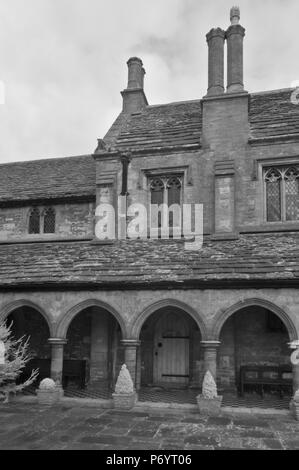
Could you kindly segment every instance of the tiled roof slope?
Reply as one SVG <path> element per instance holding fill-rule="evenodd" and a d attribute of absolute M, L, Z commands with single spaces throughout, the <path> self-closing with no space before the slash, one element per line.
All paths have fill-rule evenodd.
<path fill-rule="evenodd" d="M 254 138 L 268 138 L 275 137 L 299 135 L 299 106 L 292 103 L 291 98 L 293 89 L 287 89 L 285 90 L 277 90 L 277 91 L 252 94 L 251 97 L 250 113 L 249 117 L 250 121 L 251 135 Z"/>
<path fill-rule="evenodd" d="M 58 158 L 19 162 L 0 165 L 0 202 L 36 199 L 65 197 L 70 196 L 83 196 L 95 194 L 95 161 L 91 155 L 87 155 L 78 157 Z"/>
<path fill-rule="evenodd" d="M 118 149 L 127 149 L 131 150 L 165 148 L 176 146 L 191 146 L 195 144 L 200 145 L 202 122 L 201 101 L 197 100 L 156 106 L 149 106 L 140 113 L 133 114 L 131 119 L 123 122 L 119 127 L 118 136 L 114 127 L 114 135 L 115 141 L 112 145 Z M 289 135 L 299 137 L 299 105 L 292 104 L 291 97 L 293 89 L 287 89 L 251 94 L 249 118 L 251 138 L 261 138 L 278 137 Z"/>
<path fill-rule="evenodd" d="M 200 144 L 201 126 L 201 105 L 199 100 L 186 102 L 172 103 L 165 105 L 147 107 L 140 113 L 133 114 L 130 120 L 124 123 L 114 145 L 117 148 L 129 148 L 133 150 L 158 148 L 197 144 Z"/>
<path fill-rule="evenodd" d="M 152 285 L 165 282 L 172 285 L 193 281 L 198 284 L 209 282 L 214 284 L 218 281 L 249 281 L 260 280 L 277 281 L 290 280 L 299 282 L 299 233 L 286 234 L 276 233 L 275 234 L 243 235 L 236 241 L 214 241 L 209 238 L 205 239 L 203 247 L 200 251 L 186 251 L 181 241 L 159 240 L 133 240 L 119 241 L 109 245 L 95 244 L 88 242 L 42 243 L 15 245 L 0 245 L 0 288 L 6 288 L 10 286 L 29 286 L 50 284 L 58 287 L 66 284 L 73 287 L 77 285 L 96 286 L 112 286 L 116 284 L 124 286 Z"/>

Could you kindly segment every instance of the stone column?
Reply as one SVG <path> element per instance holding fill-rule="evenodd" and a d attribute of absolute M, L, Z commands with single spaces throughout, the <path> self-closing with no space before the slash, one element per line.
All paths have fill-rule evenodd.
<path fill-rule="evenodd" d="M 292 367 L 293 381 L 293 390 L 294 394 L 298 389 L 299 391 L 299 343 L 295 342 L 292 344 L 291 342 L 290 347 L 292 351 L 291 360 Z"/>
<path fill-rule="evenodd" d="M 62 338 L 51 338 L 47 340 L 51 346 L 51 377 L 58 385 L 62 387 L 63 358 L 64 346 L 67 342 L 67 340 Z"/>
<path fill-rule="evenodd" d="M 213 28 L 206 36 L 208 47 L 209 52 L 208 57 L 208 89 L 207 96 L 219 95 L 224 93 L 224 48 L 225 32 L 220 28 Z"/>
<path fill-rule="evenodd" d="M 137 352 L 137 357 L 136 361 L 137 365 L 136 374 L 136 389 L 137 391 L 140 390 L 141 386 L 141 347 L 138 347 Z M 139 341 L 139 345 L 141 344 Z"/>
<path fill-rule="evenodd" d="M 122 342 L 121 343 L 124 348 L 124 360 L 127 367 L 131 375 L 132 380 L 134 385 L 134 387 L 138 388 L 138 386 L 136 382 L 137 372 L 137 350 L 140 345 L 140 341 L 139 340 L 125 339 L 120 341 Z"/>
<path fill-rule="evenodd" d="M 201 345 L 204 349 L 204 374 L 209 370 L 213 376 L 216 382 L 217 374 L 217 350 L 221 342 L 217 341 L 201 341 Z"/>

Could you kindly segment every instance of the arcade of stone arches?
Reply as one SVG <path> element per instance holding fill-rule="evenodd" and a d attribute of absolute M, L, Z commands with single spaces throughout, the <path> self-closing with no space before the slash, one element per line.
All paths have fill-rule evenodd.
<path fill-rule="evenodd" d="M 210 370 L 217 382 L 218 390 L 225 392 L 240 393 L 240 384 L 243 369 L 247 367 L 270 367 L 282 369 L 296 391 L 299 387 L 299 364 L 291 364 L 290 357 L 291 351 L 289 346 L 291 342 L 298 339 L 296 330 L 289 318 L 260 302 L 238 305 L 225 312 L 215 323 L 213 331 L 207 332 L 204 324 L 193 311 L 185 309 L 173 302 L 163 302 L 163 306 L 152 306 L 142 314 L 131 328 L 130 335 L 124 321 L 113 309 L 92 301 L 85 305 L 76 307 L 69 316 L 64 317 L 58 325 L 53 335 L 52 326 L 45 314 L 37 305 L 24 301 L 6 313 L 5 321 L 12 326 L 13 335 L 17 338 L 25 335 L 30 337 L 30 350 L 32 357 L 28 367 L 39 367 L 40 379 L 50 376 L 65 389 L 79 389 L 94 392 L 102 389 L 113 390 L 121 365 L 126 362 L 137 390 L 146 387 L 156 387 L 167 390 L 200 389 L 205 371 Z M 29 374 L 29 370 L 25 370 L 23 375 Z"/>

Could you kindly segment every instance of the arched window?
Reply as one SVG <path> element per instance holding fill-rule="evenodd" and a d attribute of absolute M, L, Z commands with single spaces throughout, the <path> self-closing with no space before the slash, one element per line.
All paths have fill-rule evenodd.
<path fill-rule="evenodd" d="M 181 227 L 181 199 L 182 177 L 175 175 L 165 176 L 152 177 L 150 180 L 151 204 L 161 206 L 163 203 L 165 208 L 175 206 L 176 211 L 168 211 L 168 219 L 166 218 L 166 212 L 164 220 L 167 225 L 167 219 L 168 221 L 168 228 L 171 229 L 175 226 L 180 229 Z M 158 221 L 155 216 L 151 218 L 151 226 L 161 228 L 162 226 L 162 212 L 164 215 L 164 210 L 157 213 Z M 170 234 L 171 237 L 172 232 Z M 164 221 L 163 226 L 164 228 Z"/>
<path fill-rule="evenodd" d="M 40 232 L 40 212 L 38 208 L 36 207 L 34 208 L 32 208 L 29 215 L 29 234 L 39 234 Z"/>
<path fill-rule="evenodd" d="M 151 204 L 153 205 L 157 205 L 159 206 L 164 203 L 164 199 L 165 185 L 164 181 L 160 178 L 155 178 L 151 180 L 150 188 L 151 192 Z M 162 222 L 162 215 L 160 211 L 158 213 L 158 221 L 152 220 L 153 224 L 157 223 L 158 228 L 161 228 Z"/>
<path fill-rule="evenodd" d="M 278 167 L 265 170 L 264 178 L 266 190 L 266 207 L 267 221 L 271 222 L 286 221 L 294 221 L 299 219 L 299 171 L 297 167 Z"/>
<path fill-rule="evenodd" d="M 55 210 L 51 207 L 47 208 L 46 208 L 44 212 L 43 231 L 45 233 L 55 233 Z"/>
<path fill-rule="evenodd" d="M 181 202 L 181 182 L 179 178 L 177 177 L 172 177 L 168 179 L 167 184 L 167 190 L 168 192 L 167 197 L 168 201 L 167 201 L 169 209 L 172 205 L 176 205 L 180 206 Z M 169 214 L 169 227 L 172 228 L 175 226 L 179 226 L 181 222 L 181 218 L 179 215 L 175 216 L 174 217 L 174 212 L 170 211 Z"/>
<path fill-rule="evenodd" d="M 266 186 L 266 193 L 267 215 L 267 221 L 273 222 L 276 221 L 280 221 L 281 219 L 281 173 L 276 169 L 270 168 L 272 169 L 268 170 L 265 176 Z"/>
<path fill-rule="evenodd" d="M 289 168 L 285 173 L 284 177 L 285 183 L 285 195 L 286 217 L 286 221 L 293 220 L 298 220 L 299 195 L 299 173 L 298 169 L 294 168 Z"/>

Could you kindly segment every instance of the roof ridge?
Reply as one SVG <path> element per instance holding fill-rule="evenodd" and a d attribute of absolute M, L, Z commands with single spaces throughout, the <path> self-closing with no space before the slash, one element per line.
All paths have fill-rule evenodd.
<path fill-rule="evenodd" d="M 20 160 L 9 162 L 0 163 L 0 167 L 7 166 L 9 166 L 19 164 L 25 164 L 37 162 L 52 161 L 57 161 L 68 160 L 77 158 L 92 157 L 92 154 L 84 154 L 82 155 L 69 156 L 59 157 L 55 157 L 39 158 L 31 160 Z"/>
<path fill-rule="evenodd" d="M 250 95 L 260 95 L 273 94 L 281 92 L 293 91 L 297 88 L 291 87 L 287 87 L 289 88 L 273 89 L 275 90 L 262 91 L 250 93 Z"/>
<path fill-rule="evenodd" d="M 167 106 L 182 104 L 194 103 L 198 102 L 199 103 L 201 102 L 201 98 L 199 99 L 187 100 L 171 102 L 169 103 L 165 103 L 152 105 L 148 105 L 145 109 L 145 110 L 149 108 L 153 108 Z"/>
<path fill-rule="evenodd" d="M 175 105 L 201 102 L 202 98 L 197 98 L 199 99 L 194 99 L 178 101 L 171 102 L 158 104 L 149 105 L 144 108 L 144 110 L 151 108 L 155 108 L 159 107 Z M 259 95 L 272 94 L 282 92 L 292 91 L 296 89 L 296 87 L 289 87 L 285 88 L 282 88 L 255 92 L 251 92 L 248 94 L 253 95 Z"/>

